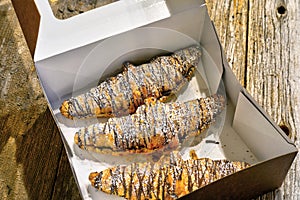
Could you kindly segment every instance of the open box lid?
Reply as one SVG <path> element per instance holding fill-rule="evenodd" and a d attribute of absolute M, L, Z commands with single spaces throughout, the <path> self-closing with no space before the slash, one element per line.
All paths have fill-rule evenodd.
<path fill-rule="evenodd" d="M 16 10 L 18 10 L 17 14 L 34 61 L 39 61 L 64 52 L 74 49 L 129 30 L 169 17 L 170 13 L 165 1 L 166 0 L 122 0 L 103 6 L 64 20 L 60 20 L 55 17 L 51 9 L 49 2 L 44 0 L 32 0 L 28 1 L 14 0 L 12 2 Z"/>

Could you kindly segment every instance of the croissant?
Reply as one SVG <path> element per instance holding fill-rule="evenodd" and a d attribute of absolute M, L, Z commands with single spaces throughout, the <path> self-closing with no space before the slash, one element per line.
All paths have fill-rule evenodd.
<path fill-rule="evenodd" d="M 124 71 L 116 76 L 109 78 L 96 87 L 91 89 L 87 92 L 78 96 L 65 100 L 60 107 L 60 111 L 63 116 L 71 119 L 76 118 L 99 117 L 107 117 L 120 116 L 134 113 L 139 106 L 143 104 L 145 99 L 151 97 L 164 99 L 180 90 L 190 79 L 194 71 L 198 64 L 201 54 L 201 50 L 199 46 L 193 46 L 175 52 L 169 56 L 161 56 L 153 59 L 148 63 L 135 66 L 129 63 L 124 63 Z"/>
<path fill-rule="evenodd" d="M 97 189 L 106 193 L 119 196 L 131 200 L 151 200 L 176 199 L 196 190 L 213 182 L 250 166 L 250 165 L 244 162 L 223 160 L 212 160 L 208 158 L 191 158 L 184 161 L 178 153 L 171 153 L 169 160 L 156 162 L 136 163 L 126 166 L 121 165 L 109 168 L 99 172 L 94 172 L 90 173 L 89 178 L 91 185 Z"/>
<path fill-rule="evenodd" d="M 185 102 L 160 103 L 160 102 L 153 98 L 147 99 L 146 103 L 138 108 L 135 114 L 119 117 L 109 118 L 106 123 L 98 123 L 79 129 L 74 138 L 76 144 L 83 149 L 100 153 L 106 153 L 117 154 L 121 152 L 147 153 L 170 145 L 170 148 L 175 145 L 176 146 L 189 136 L 197 136 L 206 129 L 214 122 L 216 116 L 224 109 L 225 103 L 224 97 L 218 94 L 204 98 L 201 98 Z"/>

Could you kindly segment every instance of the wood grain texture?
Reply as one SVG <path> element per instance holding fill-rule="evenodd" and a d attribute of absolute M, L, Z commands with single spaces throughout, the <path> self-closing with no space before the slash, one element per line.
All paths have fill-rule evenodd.
<path fill-rule="evenodd" d="M 51 199 L 54 200 L 62 199 L 69 200 L 77 200 L 81 199 L 81 197 L 76 183 L 72 173 L 67 155 L 64 148 L 63 150 L 62 148 L 62 153 L 60 157 L 60 160 L 57 172 L 55 181 L 55 185 L 54 185 Z"/>
<path fill-rule="evenodd" d="M 299 136 L 300 132 L 299 121 L 299 105 L 300 101 L 299 96 L 300 92 L 299 87 L 300 79 L 299 44 L 299 30 L 300 11 L 299 13 L 300 3 L 298 0 L 285 1 L 276 1 L 266 0 L 263 6 L 259 6 L 259 1 L 254 1 L 250 3 L 249 13 L 249 26 L 247 76 L 247 89 L 259 103 L 283 129 L 296 144 L 299 149 Z M 299 154 L 295 160 L 283 185 L 278 193 L 274 197 L 295 200 L 300 198 L 299 183 L 300 174 L 299 173 Z"/>
<path fill-rule="evenodd" d="M 216 28 L 219 37 L 227 57 L 227 60 L 233 71 L 242 85 L 245 86 L 245 72 L 247 61 L 247 38 L 248 30 L 247 26 L 248 18 L 248 1 L 244 0 L 238 1 L 229 0 L 225 0 L 217 1 L 207 0 L 206 2 L 209 14 Z"/>
<path fill-rule="evenodd" d="M 230 65 L 237 77 L 250 93 L 267 112 L 273 119 L 286 133 L 299 148 L 300 112 L 299 105 L 300 101 L 299 97 L 300 91 L 300 64 L 299 60 L 300 50 L 299 32 L 300 22 L 300 0 L 281 1 L 265 0 L 263 1 L 253 0 L 227 1 L 207 1 L 208 9 L 211 17 L 215 24 Z M 300 190 L 299 185 L 300 183 L 299 154 L 295 160 L 281 188 L 258 198 L 259 199 L 289 199 L 293 200 L 300 199 Z M 239 31 L 245 32 L 246 37 L 241 37 Z M 236 47 L 237 51 L 233 54 L 232 47 Z M 242 59 L 239 61 L 234 61 L 234 59 Z"/>
<path fill-rule="evenodd" d="M 80 199 L 79 193 L 66 158 L 59 132 L 55 124 L 51 114 L 47 107 L 47 103 L 43 96 L 30 54 L 11 3 L 9 0 L 1 0 L 0 5 L 0 110 L 0 199 Z M 75 191 L 70 194 L 67 189 L 69 186 Z M 61 191 L 58 195 L 56 191 Z"/>
<path fill-rule="evenodd" d="M 0 199 L 80 199 L 79 192 L 72 174 L 64 148 L 57 128 L 48 109 L 40 88 L 29 52 L 15 14 L 9 0 L 0 0 L 0 121 Z M 300 49 L 299 31 L 300 25 L 300 1 L 296 0 L 282 1 L 262 0 L 223 0 L 217 1 L 207 0 L 208 11 L 215 25 L 228 59 L 229 64 L 241 83 L 281 127 L 299 148 L 300 112 L 299 100 L 300 88 L 300 65 L 299 61 Z M 300 199 L 300 177 L 299 156 L 297 156 L 281 188 L 275 191 L 268 193 L 257 198 L 267 200 L 293 200 Z"/>

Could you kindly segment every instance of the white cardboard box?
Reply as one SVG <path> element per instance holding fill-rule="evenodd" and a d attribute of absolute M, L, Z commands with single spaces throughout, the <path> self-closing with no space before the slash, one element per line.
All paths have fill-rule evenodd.
<path fill-rule="evenodd" d="M 229 67 L 213 25 L 208 15 L 204 1 L 196 0 L 181 1 L 177 0 L 122 0 L 64 20 L 59 20 L 55 18 L 47 1 L 43 0 L 12 0 L 34 60 L 37 72 L 51 111 L 60 130 L 62 139 L 81 194 L 84 199 L 89 199 L 97 197 L 105 199 L 115 199 L 115 196 L 98 193 L 89 186 L 88 179 L 89 172 L 103 169 L 118 162 L 118 158 L 109 158 L 86 153 L 74 147 L 73 134 L 80 126 L 95 121 L 73 121 L 63 118 L 58 110 L 63 100 L 98 83 L 99 77 L 110 74 L 121 66 L 122 62 L 128 60 L 141 61 L 146 60 L 158 54 L 169 52 L 195 44 L 200 44 L 203 49 L 203 54 L 198 70 L 203 82 L 208 88 L 197 88 L 205 93 L 215 93 L 224 84 L 228 101 L 226 115 L 219 125 L 224 122 L 224 126 L 213 128 L 209 131 L 217 131 L 217 134 L 208 134 L 199 145 L 199 155 L 216 159 L 223 158 L 250 162 L 251 167 L 208 185 L 182 198 L 183 199 L 249 199 L 280 186 L 297 152 L 297 148 L 281 130 L 252 98 L 239 83 Z M 184 96 L 193 97 L 192 92 L 186 92 Z M 219 144 L 207 142 L 212 140 Z"/>

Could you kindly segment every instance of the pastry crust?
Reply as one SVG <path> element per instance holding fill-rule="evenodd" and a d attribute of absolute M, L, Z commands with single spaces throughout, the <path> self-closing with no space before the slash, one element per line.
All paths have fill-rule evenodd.
<path fill-rule="evenodd" d="M 176 51 L 176 52 L 169 56 L 161 56 L 153 59 L 148 63 L 136 66 L 130 63 L 125 63 L 123 72 L 113 77 L 109 78 L 96 87 L 89 90 L 88 92 L 64 101 L 60 108 L 61 114 L 69 119 L 93 117 L 108 117 L 128 115 L 134 113 L 139 106 L 144 104 L 144 100 L 150 97 L 165 99 L 165 97 L 175 93 L 189 81 L 194 71 L 197 66 L 201 55 L 201 51 L 199 46 L 193 46 L 188 48 Z"/>
<path fill-rule="evenodd" d="M 134 153 L 150 153 L 157 149 L 171 150 L 178 146 L 185 138 L 197 136 L 210 126 L 214 121 L 216 116 L 224 109 L 225 103 L 224 97 L 220 95 L 214 95 L 209 97 L 183 102 L 161 103 L 153 98 L 147 100 L 145 105 L 140 106 L 134 114 L 117 118 L 111 118 L 105 123 L 98 123 L 80 129 L 75 135 L 74 142 L 81 148 L 90 151 L 101 153 L 121 154 L 125 152 Z"/>
<path fill-rule="evenodd" d="M 120 196 L 130 200 L 171 199 L 176 199 L 181 197 L 200 188 L 224 177 L 246 168 L 250 166 L 250 165 L 244 162 L 223 160 L 212 160 L 208 158 L 198 158 L 183 160 L 178 153 L 172 153 L 168 160 L 165 159 L 155 163 L 150 162 L 144 163 L 133 163 L 127 166 L 117 166 L 109 168 L 100 172 L 91 172 L 89 178 L 91 185 L 97 189 L 106 193 Z"/>

